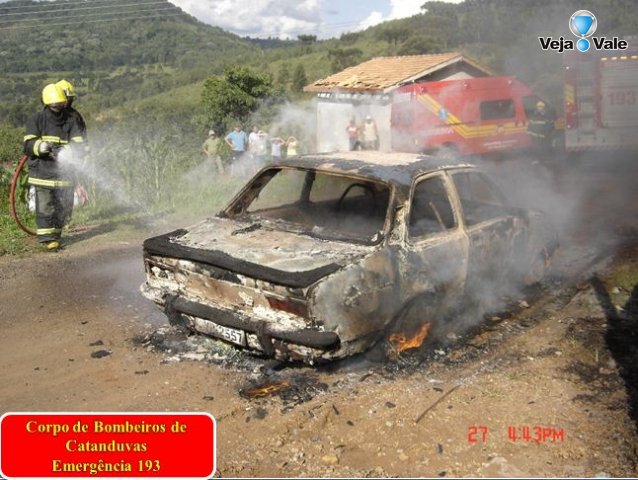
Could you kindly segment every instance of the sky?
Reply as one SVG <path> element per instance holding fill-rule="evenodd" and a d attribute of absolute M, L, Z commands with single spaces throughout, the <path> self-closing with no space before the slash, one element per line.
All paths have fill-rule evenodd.
<path fill-rule="evenodd" d="M 420 8 L 426 0 L 251 0 L 169 0 L 173 3 L 203 22 L 223 28 L 239 35 L 263 38 L 269 37 L 288 38 L 294 39 L 301 34 L 317 35 L 318 38 L 331 38 L 346 32 L 358 31 L 387 20 L 411 16 L 423 12 Z"/>
<path fill-rule="evenodd" d="M 204 23 L 220 27 L 241 36 L 250 36 L 254 38 L 262 38 L 273 37 L 285 39 L 294 39 L 301 34 L 315 35 L 320 39 L 337 37 L 343 33 L 358 31 L 388 20 L 408 17 L 422 12 L 420 7 L 428 0 L 168 0 Z M 110 0 L 90 0 L 103 5 Z M 457 3 L 463 0 L 445 0 Z M 0 0 L 1 4 L 9 0 Z"/>

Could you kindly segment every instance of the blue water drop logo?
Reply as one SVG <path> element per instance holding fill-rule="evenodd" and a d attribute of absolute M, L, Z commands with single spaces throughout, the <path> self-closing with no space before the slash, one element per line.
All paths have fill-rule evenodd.
<path fill-rule="evenodd" d="M 582 38 L 576 42 L 576 48 L 581 52 L 585 52 L 589 50 L 591 45 L 590 44 L 589 40 L 585 39 L 586 38 Z"/>
<path fill-rule="evenodd" d="M 574 16 L 573 21 L 574 25 L 578 32 L 583 36 L 587 34 L 590 28 L 593 23 L 593 18 L 589 16 Z"/>
<path fill-rule="evenodd" d="M 592 12 L 585 10 L 579 10 L 570 17 L 569 24 L 570 31 L 576 36 L 583 38 L 593 35 L 597 28 L 597 20 Z"/>

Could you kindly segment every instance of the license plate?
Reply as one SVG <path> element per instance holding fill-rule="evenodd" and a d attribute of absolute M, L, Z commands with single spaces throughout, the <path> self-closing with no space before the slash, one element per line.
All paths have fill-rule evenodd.
<path fill-rule="evenodd" d="M 191 317 L 194 323 L 195 330 L 208 334 L 227 341 L 242 346 L 246 345 L 245 331 L 219 325 L 211 321 L 198 318 Z"/>

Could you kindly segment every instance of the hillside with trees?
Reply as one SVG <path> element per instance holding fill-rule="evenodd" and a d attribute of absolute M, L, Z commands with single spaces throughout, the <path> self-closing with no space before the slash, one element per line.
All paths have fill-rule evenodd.
<path fill-rule="evenodd" d="M 52 2 L 37 2 L 29 0 L 16 0 L 0 4 L 0 77 L 3 87 L 0 91 L 0 115 L 15 123 L 21 124 L 27 115 L 20 107 L 27 104 L 29 112 L 38 104 L 32 100 L 42 85 L 59 77 L 66 78 L 74 83 L 87 102 L 99 110 L 128 102 L 200 80 L 213 73 L 221 73 L 227 64 L 249 61 L 253 48 L 249 42 L 219 28 L 201 23 L 166 0 L 145 0 L 141 2 L 126 0 L 97 1 L 79 0 L 60 0 Z"/>
<path fill-rule="evenodd" d="M 587 8 L 599 13 L 599 31 L 607 35 L 638 34 L 638 15 L 631 0 L 576 1 L 554 2 L 547 0 L 470 0 L 457 4 L 434 1 L 423 3 L 423 13 L 409 18 L 386 22 L 361 32 L 344 33 L 339 38 L 321 41 L 314 35 L 301 35 L 295 40 L 241 38 L 217 28 L 201 23 L 166 0 L 145 0 L 141 2 L 126 0 L 58 0 L 44 3 L 31 0 L 13 0 L 0 5 L 0 80 L 3 84 L 0 94 L 0 115 L 19 126 L 38 103 L 33 97 L 45 82 L 63 76 L 76 84 L 90 117 L 111 108 L 222 74 L 227 65 L 247 66 L 271 77 L 275 88 L 287 91 L 291 98 L 298 98 L 303 83 L 312 81 L 376 56 L 421 54 L 460 50 L 496 72 L 517 75 L 552 101 L 560 101 L 561 56 L 540 52 L 537 39 L 539 35 L 568 35 L 567 20 L 576 9 Z"/>
<path fill-rule="evenodd" d="M 104 2 L 80 0 L 60 0 L 46 3 L 24 0 L 0 3 L 0 30 L 2 37 L 0 44 L 0 72 L 9 73 L 60 71 L 86 71 L 110 69 L 122 66 L 132 67 L 149 64 L 162 64 L 187 69 L 205 65 L 248 52 L 250 48 L 248 42 L 218 28 L 201 23 L 166 0 L 146 0 L 139 2 L 119 0 Z"/>
<path fill-rule="evenodd" d="M 458 4 L 435 1 L 425 2 L 421 13 L 409 18 L 385 22 L 364 31 L 343 33 L 340 37 L 322 41 L 314 35 L 301 35 L 293 40 L 243 38 L 196 20 L 166 0 L 57 0 L 51 1 L 13 0 L 0 4 L 0 161 L 0 195 L 4 196 L 12 167 L 20 148 L 22 127 L 28 116 L 40 108 L 39 97 L 43 85 L 64 78 L 74 83 L 79 95 L 77 106 L 87 119 L 92 149 L 91 161 L 98 165 L 108 165 L 124 193 L 152 210 L 177 208 L 185 195 L 199 195 L 198 191 L 178 186 L 202 161 L 200 144 L 211 126 L 223 133 L 234 122 L 255 123 L 278 135 L 295 135 L 308 146 L 312 141 L 301 131 L 311 96 L 302 92 L 304 84 L 377 56 L 406 55 L 461 51 L 498 74 L 516 75 L 559 110 L 562 105 L 563 56 L 540 50 L 537 36 L 569 37 L 568 19 L 575 10 L 586 8 L 598 16 L 598 35 L 638 35 L 638 17 L 633 0 L 593 0 L 554 2 L 550 0 L 467 0 Z M 116 196 L 92 181 L 92 196 L 104 199 L 99 215 Z"/>

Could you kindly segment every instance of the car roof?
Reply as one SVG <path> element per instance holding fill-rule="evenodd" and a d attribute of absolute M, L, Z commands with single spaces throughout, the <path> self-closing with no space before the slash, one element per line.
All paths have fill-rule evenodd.
<path fill-rule="evenodd" d="M 299 168 L 310 168 L 322 171 L 353 175 L 357 175 L 384 182 L 393 183 L 400 186 L 410 186 L 413 178 L 420 174 L 440 170 L 467 167 L 473 167 L 473 165 L 456 160 L 441 158 L 427 155 L 397 152 L 363 151 L 350 151 L 348 152 L 336 152 L 317 154 L 311 154 L 290 158 L 276 163 L 271 166 L 287 166 Z"/>

